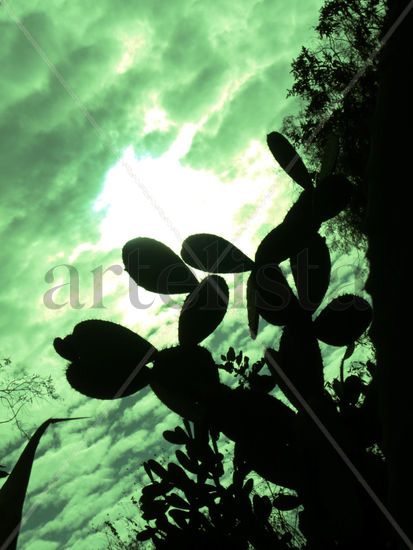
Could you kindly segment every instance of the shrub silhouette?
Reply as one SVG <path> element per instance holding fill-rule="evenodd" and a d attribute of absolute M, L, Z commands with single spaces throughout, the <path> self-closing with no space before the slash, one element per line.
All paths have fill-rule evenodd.
<path fill-rule="evenodd" d="M 330 281 L 331 261 L 325 241 L 318 233 L 321 223 L 339 213 L 351 198 L 352 186 L 343 176 L 330 173 L 334 164 L 327 154 L 319 178 L 312 178 L 289 142 L 280 134 L 274 132 L 266 138 L 275 159 L 304 189 L 282 222 L 261 241 L 253 261 L 233 245 L 220 237 L 208 234 L 192 235 L 185 240 L 180 258 L 166 246 L 152 239 L 138 238 L 126 243 L 121 254 L 127 270 L 136 283 L 151 291 L 166 293 L 188 293 L 179 321 L 179 346 L 157 351 L 148 342 L 113 323 L 92 320 L 76 326 L 72 336 L 55 340 L 55 351 L 72 362 L 67 371 L 68 380 L 76 390 L 89 396 L 106 399 L 120 396 L 119 388 L 126 379 L 136 380 L 122 394 L 129 395 L 148 385 L 166 406 L 184 418 L 204 427 L 204 441 L 206 446 L 208 430 L 222 433 L 235 443 L 236 455 L 248 472 L 254 471 L 268 481 L 295 491 L 298 502 L 303 505 L 299 525 L 309 548 L 352 548 L 371 545 L 380 548 L 388 547 L 389 536 L 376 508 L 308 415 L 301 398 L 304 398 L 350 459 L 383 499 L 382 474 L 384 465 L 367 447 L 380 443 L 377 427 L 375 394 L 352 376 L 334 384 L 339 389 L 334 398 L 326 389 L 319 340 L 334 346 L 351 346 L 368 329 L 372 316 L 370 305 L 361 297 L 350 295 L 339 296 L 319 312 Z M 209 273 L 250 272 L 247 287 L 248 322 L 251 336 L 255 337 L 259 330 L 259 318 L 283 328 L 278 350 L 266 349 L 261 365 L 266 364 L 271 376 L 264 377 L 255 372 L 248 387 L 232 388 L 220 382 L 218 368 L 208 350 L 198 345 L 222 322 L 228 305 L 228 288 L 220 275 L 209 275 L 199 283 L 185 262 Z M 172 529 L 163 519 L 172 501 L 153 497 L 144 497 L 144 519 L 158 521 L 171 548 L 179 537 L 199 535 L 201 517 L 178 506 L 171 516 L 175 524 Z M 165 470 L 151 462 L 148 468 L 162 480 L 153 484 L 157 491 L 173 485 L 182 490 L 191 502 L 195 489 L 182 468 L 172 464 Z M 261 524 L 247 520 L 254 533 L 247 539 L 257 548 L 269 547 L 261 536 L 271 509 L 267 504 L 256 505 L 264 510 Z M 290 260 L 297 293 L 290 287 L 279 265 L 285 259 Z M 274 385 L 278 385 L 297 412 L 269 393 Z M 180 456 L 187 470 L 195 469 L 190 453 Z M 361 406 L 355 397 L 362 392 L 367 394 Z M 236 497 L 228 505 L 236 516 Z M 215 538 L 203 546 L 211 548 L 217 545 Z M 210 471 L 203 465 L 203 477 Z"/>

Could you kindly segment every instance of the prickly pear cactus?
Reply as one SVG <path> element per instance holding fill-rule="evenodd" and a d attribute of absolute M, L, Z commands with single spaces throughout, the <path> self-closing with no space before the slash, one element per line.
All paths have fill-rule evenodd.
<path fill-rule="evenodd" d="M 68 381 L 74 389 L 92 398 L 111 399 L 133 394 L 148 386 L 167 407 L 195 425 L 205 423 L 215 432 L 223 434 L 235 443 L 238 459 L 266 480 L 296 492 L 289 500 L 281 499 L 274 505 L 281 509 L 300 503 L 304 508 L 300 515 L 300 527 L 311 548 L 348 548 L 372 542 L 372 528 L 379 544 L 383 544 L 383 530 L 377 526 L 377 515 L 359 486 L 308 415 L 308 405 L 335 437 L 350 459 L 365 473 L 376 462 L 367 448 L 378 441 L 375 434 L 375 395 L 351 378 L 343 379 L 334 394 L 326 390 L 323 362 L 319 343 L 349 348 L 362 336 L 371 322 L 372 309 L 362 297 L 350 295 L 340 296 L 319 311 L 330 284 L 331 262 L 326 240 L 318 232 L 322 223 L 341 212 L 352 198 L 352 186 L 344 176 L 332 173 L 334 163 L 328 153 L 320 175 L 313 180 L 300 157 L 285 137 L 273 131 L 266 140 L 277 163 L 304 189 L 281 223 L 265 236 L 252 259 L 222 237 L 205 233 L 188 236 L 183 243 L 180 256 L 156 240 L 140 237 L 125 243 L 122 253 L 125 268 L 137 284 L 152 292 L 187 294 L 178 322 L 178 346 L 157 351 L 149 342 L 128 329 L 107 321 L 87 321 L 75 326 L 73 334 L 54 341 L 56 352 L 70 362 L 66 372 Z M 211 354 L 201 343 L 224 321 L 229 301 L 228 287 L 220 274 L 249 272 L 247 286 L 248 325 L 252 339 L 260 332 L 260 319 L 282 329 L 279 349 L 264 349 L 260 369 L 267 367 L 269 374 L 252 373 L 247 386 L 235 389 L 221 383 L 218 368 Z M 152 483 L 146 515 L 148 520 L 166 512 L 166 503 L 154 505 L 154 493 L 175 485 L 190 492 L 182 473 L 175 469 L 167 474 L 157 467 L 148 468 L 161 479 Z M 175 523 L 175 535 L 189 528 L 187 505 L 174 496 L 176 508 L 170 515 Z M 188 450 L 177 459 L 191 472 L 199 471 Z M 289 285 L 280 264 L 289 259 L 295 287 Z M 166 437 L 189 445 L 190 434 L 179 431 Z M 199 282 L 190 268 L 206 272 L 206 277 Z M 283 400 L 270 394 L 275 386 L 284 394 Z M 377 484 L 379 468 L 374 467 L 371 482 Z M 367 395 L 361 407 L 358 397 L 363 394 Z M 227 365 L 238 358 L 226 358 Z M 170 495 L 165 502 L 172 503 Z"/>

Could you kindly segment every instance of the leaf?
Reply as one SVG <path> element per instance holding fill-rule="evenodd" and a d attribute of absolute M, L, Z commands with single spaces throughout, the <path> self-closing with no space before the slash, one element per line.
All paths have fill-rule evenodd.
<path fill-rule="evenodd" d="M 186 519 L 188 518 L 188 514 L 182 510 L 174 509 L 168 511 L 168 513 L 170 516 L 180 528 L 184 530 L 188 527 Z"/>
<path fill-rule="evenodd" d="M 314 208 L 315 192 L 312 188 L 311 190 L 306 190 L 301 193 L 293 205 L 288 211 L 284 219 L 285 222 L 295 229 L 304 233 L 306 237 L 310 234 L 319 230 L 319 220 L 315 217 Z"/>
<path fill-rule="evenodd" d="M 222 385 L 210 405 L 208 412 L 208 421 L 218 429 L 227 437 L 236 443 L 238 466 L 242 463 L 244 457 L 248 467 L 248 472 L 253 469 L 264 478 L 275 483 L 288 487 L 295 488 L 297 484 L 297 465 L 291 439 L 292 430 L 295 414 L 292 410 L 279 400 L 269 395 L 239 388 L 234 390 Z M 272 434 L 275 426 L 276 437 Z"/>
<path fill-rule="evenodd" d="M 313 312 L 318 308 L 326 293 L 330 282 L 331 264 L 329 251 L 324 237 L 321 237 L 318 233 L 314 233 L 308 240 L 305 247 L 296 255 L 290 259 L 290 263 L 301 307 L 307 311 Z"/>
<path fill-rule="evenodd" d="M 153 360 L 156 350 L 146 340 L 125 327 L 112 322 L 101 320 L 86 320 L 76 325 L 72 334 L 63 338 L 56 338 L 53 343 L 56 352 L 64 358 L 71 361 L 66 372 L 66 376 L 69 383 L 74 389 L 86 396 L 98 399 L 113 399 L 133 394 L 149 384 L 149 370 L 145 365 Z"/>
<path fill-rule="evenodd" d="M 25 447 L 13 469 L 0 490 L 0 515 L 1 519 L 0 528 L 0 547 L 12 550 L 16 549 L 20 528 L 23 507 L 35 455 L 38 445 L 42 436 L 50 424 L 61 422 L 75 419 L 63 418 L 61 419 L 50 419 L 43 423 L 35 432 Z"/>
<path fill-rule="evenodd" d="M 257 265 L 261 266 L 269 264 L 278 264 L 295 255 L 304 248 L 310 235 L 317 231 L 320 226 L 320 221 L 314 210 L 314 191 L 303 191 L 292 207 L 287 213 L 282 223 L 276 227 L 266 235 L 258 247 L 255 256 L 255 261 Z"/>
<path fill-rule="evenodd" d="M 160 463 L 153 459 L 150 459 L 145 463 L 149 469 L 159 477 L 163 479 L 167 477 L 167 471 Z"/>
<path fill-rule="evenodd" d="M 142 495 L 141 499 L 145 500 L 152 499 L 152 500 L 160 496 L 164 496 L 168 489 L 165 483 L 156 482 L 145 486 L 142 490 Z M 160 470 L 157 471 L 161 472 Z"/>
<path fill-rule="evenodd" d="M 0 471 L 0 479 L 3 478 L 7 477 L 9 474 L 8 472 L 1 470 Z"/>
<path fill-rule="evenodd" d="M 156 534 L 156 530 L 152 528 L 148 528 L 144 530 L 137 533 L 136 536 L 136 541 L 147 541 L 152 538 L 152 536 Z"/>
<path fill-rule="evenodd" d="M 199 343 L 213 333 L 223 319 L 227 310 L 229 299 L 229 290 L 225 281 L 222 277 L 215 275 L 210 275 L 203 280 L 188 296 L 183 305 L 179 319 L 179 341 L 181 345 L 195 344 Z"/>
<path fill-rule="evenodd" d="M 323 364 L 319 345 L 312 328 L 311 318 L 301 323 L 291 324 L 284 328 L 279 345 L 279 352 L 269 349 L 265 352 L 265 359 L 268 367 L 273 376 L 275 381 L 292 404 L 300 409 L 301 405 L 287 383 L 279 372 L 279 367 L 289 380 L 289 381 L 300 393 L 306 399 L 322 395 L 324 386 L 323 371 Z"/>
<path fill-rule="evenodd" d="M 339 152 L 339 139 L 337 135 L 330 133 L 327 138 L 324 147 L 320 170 L 317 179 L 317 185 L 327 177 L 333 174 L 336 165 L 337 159 Z"/>
<path fill-rule="evenodd" d="M 164 431 L 163 434 L 164 439 L 173 444 L 185 444 L 190 440 L 188 436 L 185 431 L 181 428 L 180 427 L 176 427 L 173 431 L 169 430 Z"/>
<path fill-rule="evenodd" d="M 193 438 L 191 426 L 189 421 L 187 419 L 183 418 L 183 422 L 187 433 L 189 438 Z"/>
<path fill-rule="evenodd" d="M 314 323 L 314 328 L 317 338 L 327 344 L 335 346 L 348 346 L 356 340 L 366 331 L 372 320 L 372 311 L 370 306 L 367 301 L 360 297 L 353 295 L 343 295 L 333 300 L 319 315 Z"/>
<path fill-rule="evenodd" d="M 251 270 L 255 263 L 250 259 L 240 250 L 224 238 L 211 234 L 196 234 L 186 238 L 183 243 L 181 253 L 182 259 L 188 264 L 197 269 L 212 273 L 237 273 Z"/>
<path fill-rule="evenodd" d="M 255 277 L 252 272 L 248 278 L 247 287 L 247 307 L 248 323 L 250 335 L 253 340 L 255 340 L 257 336 L 259 327 L 259 314 L 257 308 L 257 299 L 255 290 L 255 286 L 254 281 Z"/>
<path fill-rule="evenodd" d="M 326 177 L 322 182 L 321 180 L 314 194 L 314 211 L 317 218 L 321 223 L 339 214 L 348 205 L 353 194 L 353 185 L 343 175 L 333 175 Z"/>
<path fill-rule="evenodd" d="M 166 515 L 162 515 L 155 519 L 156 533 L 157 531 L 156 535 L 159 531 L 165 532 L 163 531 L 168 531 L 170 532 L 172 526 L 168 519 Z M 151 541 L 155 544 L 159 541 L 159 537 L 158 536 L 154 536 Z"/>
<path fill-rule="evenodd" d="M 149 500 L 141 503 L 141 508 L 143 512 L 142 516 L 146 521 L 150 520 L 154 520 L 162 516 L 166 513 L 168 506 L 165 500 Z"/>
<path fill-rule="evenodd" d="M 233 361 L 236 359 L 236 356 L 234 348 L 231 346 L 230 346 L 227 353 L 227 360 L 232 362 Z"/>
<path fill-rule="evenodd" d="M 256 265 L 263 266 L 270 264 L 279 264 L 297 253 L 302 247 L 304 241 L 303 240 L 292 225 L 283 222 L 270 231 L 264 238 L 259 245 L 256 252 L 255 259 Z"/>
<path fill-rule="evenodd" d="M 192 473 L 197 474 L 199 470 L 198 465 L 196 461 L 191 461 L 187 455 L 183 452 L 179 450 L 178 449 L 175 453 L 177 459 L 182 466 L 188 471 Z"/>
<path fill-rule="evenodd" d="M 248 494 L 250 494 L 254 486 L 254 480 L 251 478 L 249 478 L 245 483 L 243 487 L 243 490 Z"/>
<path fill-rule="evenodd" d="M 267 265 L 255 269 L 251 272 L 249 283 L 251 296 L 255 299 L 255 303 L 249 305 L 255 307 L 257 312 L 269 323 L 277 326 L 281 326 L 286 324 L 292 320 L 297 312 L 298 304 L 280 268 L 276 265 Z"/>
<path fill-rule="evenodd" d="M 301 158 L 298 154 L 295 149 L 285 137 L 278 132 L 272 132 L 267 135 L 267 143 L 269 148 L 275 159 L 279 164 L 293 180 L 305 189 L 311 189 L 313 185 L 311 178 Z"/>
<path fill-rule="evenodd" d="M 189 509 L 190 507 L 189 503 L 186 501 L 181 497 L 175 493 L 172 493 L 166 497 L 168 504 L 176 508 L 185 509 Z"/>
<path fill-rule="evenodd" d="M 150 386 L 159 399 L 169 408 L 184 418 L 194 421 L 203 416 L 206 402 L 212 398 L 215 391 L 219 384 L 219 378 L 218 369 L 209 351 L 199 346 L 188 347 L 178 346 L 163 350 L 156 355 L 151 373 Z"/>
<path fill-rule="evenodd" d="M 268 393 L 273 390 L 276 384 L 274 378 L 270 375 L 259 375 L 257 374 L 249 377 L 250 389 L 261 392 Z"/>
<path fill-rule="evenodd" d="M 193 482 L 192 481 L 181 467 L 173 463 L 168 463 L 168 476 L 171 481 L 174 485 L 180 489 L 185 492 L 188 491 Z"/>
<path fill-rule="evenodd" d="M 343 386 L 341 398 L 346 402 L 354 406 L 357 402 L 364 389 L 364 385 L 362 381 L 357 375 L 351 375 L 345 379 Z"/>
<path fill-rule="evenodd" d="M 301 501 L 298 496 L 290 495 L 278 495 L 273 501 L 273 506 L 277 509 L 281 511 L 288 511 L 292 510 L 296 508 L 301 505 Z"/>
<path fill-rule="evenodd" d="M 143 462 L 143 466 L 146 473 L 150 479 L 153 484 L 154 482 L 154 478 L 151 470 L 147 463 L 148 462 Z"/>
<path fill-rule="evenodd" d="M 164 294 L 174 294 L 191 292 L 197 285 L 197 280 L 191 271 L 185 264 L 180 257 L 164 244 L 154 239 L 141 237 L 128 241 L 124 246 L 122 252 L 122 257 L 126 270 L 137 285 L 141 286 L 149 291 Z"/>
<path fill-rule="evenodd" d="M 290 427 L 295 415 L 292 410 L 275 397 L 265 394 L 261 394 L 240 388 L 232 390 L 226 386 L 222 385 L 216 395 L 214 402 L 210 404 L 209 415 L 210 423 L 214 425 L 230 439 L 247 443 L 253 440 L 259 440 L 267 438 L 269 426 L 277 426 L 277 438 L 280 443 L 290 441 Z"/>
<path fill-rule="evenodd" d="M 256 493 L 253 498 L 253 502 L 254 512 L 261 520 L 267 521 L 271 514 L 272 509 L 272 505 L 271 501 L 268 496 L 264 495 L 265 496 L 260 496 Z"/>

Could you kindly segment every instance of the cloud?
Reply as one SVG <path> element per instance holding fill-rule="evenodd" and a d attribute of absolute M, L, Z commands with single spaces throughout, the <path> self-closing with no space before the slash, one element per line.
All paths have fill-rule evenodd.
<path fill-rule="evenodd" d="M 193 218 L 190 225 L 176 215 L 172 223 L 184 226 L 182 232 L 219 231 L 252 257 L 258 240 L 279 220 L 292 190 L 285 178 L 277 178 L 264 145 L 265 133 L 280 126 L 283 115 L 295 108 L 293 103 L 284 99 L 291 80 L 288 67 L 316 21 L 320 0 L 310 2 L 262 0 L 183 1 L 123 3 L 105 0 L 98 3 L 21 1 L 9 5 L 56 69 L 48 67 L 4 8 L 0 14 L 0 132 L 2 143 L 0 158 L 1 189 L 0 218 L 2 284 L 0 288 L 1 332 L 0 351 L 30 371 L 52 376 L 62 398 L 58 402 L 34 404 L 25 417 L 27 426 L 34 428 L 49 416 L 88 416 L 92 418 L 51 428 L 43 438 L 33 470 L 25 511 L 38 506 L 23 528 L 20 543 L 21 548 L 98 548 L 103 538 L 93 532 L 93 525 L 103 520 L 121 498 L 131 491 L 132 481 L 141 477 L 139 466 L 146 457 L 169 452 L 161 433 L 179 420 L 147 390 L 121 401 L 105 402 L 84 398 L 70 389 L 64 376 L 65 364 L 52 352 L 53 337 L 70 333 L 74 325 L 85 318 L 104 318 L 124 322 L 159 346 L 175 344 L 177 315 L 167 315 L 156 307 L 140 312 L 130 304 L 126 274 L 106 273 L 104 307 L 93 308 L 93 271 L 120 263 L 123 232 L 108 243 L 102 236 L 118 231 L 123 210 L 111 217 L 111 204 L 97 210 L 96 201 L 105 194 L 108 173 L 130 146 L 139 160 L 151 157 L 164 160 L 156 178 L 177 187 Z M 259 357 L 262 348 L 276 338 L 271 327 L 264 327 L 258 343 L 250 346 L 244 309 L 231 310 L 219 332 L 208 340 L 216 358 L 231 344 Z M 46 290 L 69 281 L 65 265 L 76 265 L 80 283 L 80 307 L 46 308 L 43 300 Z M 11 427 L 2 432 L 1 460 L 12 466 L 24 444 Z M 179 171 L 162 157 L 188 127 L 193 134 L 182 154 Z M 128 231 L 143 230 L 138 221 L 149 208 L 142 195 L 127 215 L 135 219 Z M 54 294 L 56 304 L 69 301 L 68 285 Z M 112 182 L 111 202 L 124 191 L 121 180 Z M 137 186 L 144 165 L 132 165 L 136 173 L 131 185 Z M 351 271 L 337 273 L 337 280 L 350 282 Z M 147 178 L 148 192 L 156 192 L 154 180 Z M 159 201 L 166 195 L 175 198 L 159 185 Z M 55 69 L 68 85 L 67 90 L 54 75 Z"/>

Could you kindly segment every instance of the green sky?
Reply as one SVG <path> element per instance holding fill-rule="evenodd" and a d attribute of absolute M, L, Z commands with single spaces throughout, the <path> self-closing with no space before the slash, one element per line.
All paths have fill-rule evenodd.
<path fill-rule="evenodd" d="M 113 402 L 92 401 L 71 390 L 64 376 L 64 362 L 54 354 L 51 343 L 55 336 L 64 336 L 81 320 L 99 317 L 124 323 L 160 346 L 176 344 L 177 309 L 166 312 L 159 297 L 142 292 L 143 300 L 155 299 L 153 306 L 139 311 L 129 302 L 127 274 L 110 272 L 105 275 L 104 308 L 93 307 L 93 270 L 121 265 L 121 247 L 127 239 L 143 235 L 161 238 L 178 252 L 180 239 L 199 231 L 220 233 L 252 256 L 259 238 L 281 219 L 288 206 L 293 185 L 277 172 L 264 146 L 266 133 L 281 126 L 282 117 L 295 111 L 295 103 L 284 98 L 291 83 L 290 64 L 302 45 L 311 40 L 320 0 L 210 0 L 66 1 L 11 0 L 1 4 L 0 19 L 0 150 L 1 318 L 0 356 L 10 356 L 15 364 L 46 376 L 52 375 L 61 399 L 55 402 L 34 404 L 23 416 L 29 431 L 50 416 L 91 416 L 89 420 L 51 427 L 39 447 L 25 508 L 26 520 L 18 547 L 33 550 L 104 548 L 104 537 L 94 532 L 109 512 L 114 518 L 125 512 L 132 487 L 142 476 L 141 459 L 157 454 L 164 447 L 160 433 L 177 419 L 149 393 Z M 231 309 L 219 333 L 210 340 L 215 354 L 230 344 L 249 351 L 245 311 L 239 307 Z M 44 293 L 53 286 L 68 282 L 67 271 L 58 265 L 73 264 L 80 276 L 80 309 L 67 304 L 55 310 L 44 305 Z M 10 467 L 25 441 L 10 427 L 1 425 L 0 459 Z M 354 258 L 343 261 L 333 274 L 332 286 L 354 290 Z M 267 326 L 251 353 L 258 355 L 263 344 L 274 345 L 274 331 Z M 68 302 L 67 286 L 54 296 L 57 303 Z M 163 210 L 161 217 L 146 193 Z"/>

